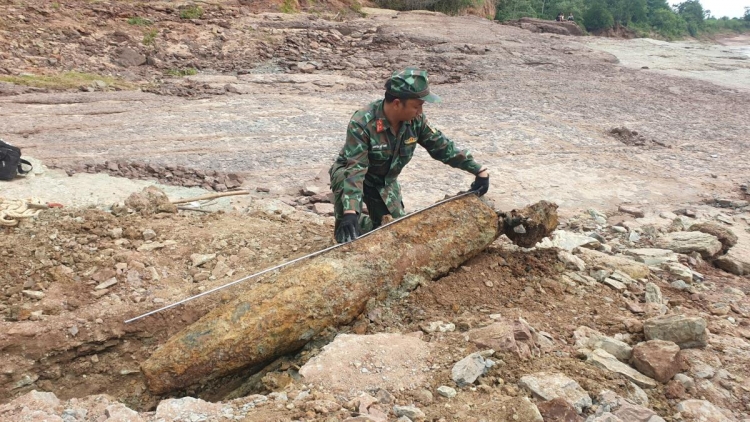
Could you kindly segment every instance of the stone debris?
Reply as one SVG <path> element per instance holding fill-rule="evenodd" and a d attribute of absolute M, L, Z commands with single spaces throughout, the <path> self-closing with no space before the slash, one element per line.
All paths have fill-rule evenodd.
<path fill-rule="evenodd" d="M 124 177 L 132 179 L 153 180 L 164 185 L 172 185 L 188 187 L 199 187 L 213 191 L 221 192 L 241 187 L 244 182 L 244 178 L 236 173 L 229 173 L 212 170 L 193 169 L 178 165 L 161 165 L 148 162 L 106 161 L 102 163 L 83 163 L 74 167 L 69 167 L 65 169 L 69 175 L 77 173 L 105 173 L 117 177 Z"/>
<path fill-rule="evenodd" d="M 692 420 L 704 422 L 727 422 L 731 420 L 724 415 L 721 410 L 708 401 L 695 399 L 691 399 L 677 403 L 676 410 L 681 413 L 684 418 L 691 418 Z"/>
<path fill-rule="evenodd" d="M 592 405 L 592 400 L 586 391 L 582 389 L 577 382 L 560 373 L 537 373 L 524 376 L 519 380 L 519 386 L 528 390 L 537 397 L 545 401 L 552 400 L 556 398 L 562 398 L 576 409 L 579 413 Z"/>
<path fill-rule="evenodd" d="M 676 279 L 684 281 L 687 283 L 693 283 L 693 271 L 688 267 L 684 265 L 680 264 L 676 262 L 666 262 L 662 264 L 661 268 L 665 270 L 675 277 Z"/>
<path fill-rule="evenodd" d="M 596 268 L 604 267 L 613 270 L 618 270 L 626 274 L 633 279 L 638 279 L 647 278 L 650 273 L 650 268 L 646 265 L 621 256 L 615 256 L 585 248 L 578 248 L 574 250 L 574 254 L 583 260 L 589 267 Z"/>
<path fill-rule="evenodd" d="M 584 418 L 579 415 L 577 409 L 562 397 L 558 397 L 551 400 L 541 402 L 537 406 L 539 411 L 545 422 L 583 422 Z"/>
<path fill-rule="evenodd" d="M 95 286 L 94 290 L 99 290 L 108 289 L 108 288 L 113 286 L 118 283 L 118 280 L 114 277 L 111 278 Z"/>
<path fill-rule="evenodd" d="M 634 249 L 627 249 L 624 253 L 627 255 L 634 257 L 635 260 L 642 262 L 649 266 L 659 266 L 667 262 L 677 262 L 678 258 L 674 251 L 668 249 L 646 248 L 636 248 Z"/>
<path fill-rule="evenodd" d="M 452 398 L 456 396 L 457 394 L 456 390 L 454 388 L 447 386 L 441 386 L 437 388 L 437 390 L 438 394 L 444 397 L 448 398 Z"/>
<path fill-rule="evenodd" d="M 429 344 L 415 337 L 397 334 L 379 333 L 374 335 L 360 335 L 340 334 L 329 344 L 325 346 L 320 354 L 309 361 L 299 370 L 306 382 L 326 386 L 330 391 L 351 394 L 358 389 L 379 388 L 391 391 L 419 386 L 425 382 L 426 361 L 429 357 L 431 348 Z"/>
<path fill-rule="evenodd" d="M 451 371 L 451 377 L 456 384 L 460 387 L 472 384 L 481 376 L 485 374 L 490 367 L 494 366 L 494 362 L 487 357 L 494 355 L 494 350 L 489 350 L 487 351 L 473 353 L 458 361 L 453 367 Z"/>
<path fill-rule="evenodd" d="M 654 388 L 659 384 L 654 380 L 646 376 L 629 366 L 619 361 L 612 355 L 601 349 L 595 349 L 589 356 L 587 361 L 593 365 L 606 370 L 620 374 L 640 387 L 645 388 Z"/>
<path fill-rule="evenodd" d="M 605 335 L 595 330 L 585 326 L 580 326 L 573 333 L 576 348 L 601 349 L 616 357 L 619 360 L 626 363 L 630 361 L 632 354 L 632 347 L 624 342 Z"/>
<path fill-rule="evenodd" d="M 663 298 L 661 290 L 656 284 L 652 283 L 647 283 L 645 287 L 645 302 L 648 303 L 663 304 Z"/>

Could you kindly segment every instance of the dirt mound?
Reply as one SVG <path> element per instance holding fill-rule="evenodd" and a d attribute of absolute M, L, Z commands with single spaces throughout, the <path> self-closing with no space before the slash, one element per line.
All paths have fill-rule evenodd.
<path fill-rule="evenodd" d="M 670 148 L 667 145 L 654 139 L 648 139 L 637 131 L 629 129 L 623 126 L 624 127 L 616 127 L 611 129 L 608 133 L 611 136 L 615 138 L 624 144 L 630 146 L 647 147 L 665 147 Z"/>

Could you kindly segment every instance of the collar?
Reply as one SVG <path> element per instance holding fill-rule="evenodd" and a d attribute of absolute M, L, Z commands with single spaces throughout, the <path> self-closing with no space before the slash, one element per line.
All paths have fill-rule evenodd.
<path fill-rule="evenodd" d="M 385 100 L 382 99 L 376 102 L 374 112 L 374 117 L 376 121 L 376 133 L 381 133 L 389 130 L 391 126 L 384 112 Z M 411 125 L 413 121 L 405 121 L 400 123 L 403 125 Z"/>

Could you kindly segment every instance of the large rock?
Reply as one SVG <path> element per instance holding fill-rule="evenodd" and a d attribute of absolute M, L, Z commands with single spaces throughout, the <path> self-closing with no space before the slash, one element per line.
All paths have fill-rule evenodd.
<path fill-rule="evenodd" d="M 135 66 L 139 66 L 145 64 L 147 60 L 146 56 L 131 48 L 127 47 L 123 47 L 117 49 L 113 58 L 113 61 L 117 64 L 124 67 Z"/>
<path fill-rule="evenodd" d="M 467 333 L 469 340 L 480 348 L 485 349 L 491 349 L 501 353 L 512 353 L 523 359 L 531 358 L 531 349 L 534 344 L 533 337 L 526 326 L 519 321 L 514 322 L 502 319 L 495 322 L 487 326 L 471 330 Z M 522 335 L 526 333 L 529 335 Z"/>
<path fill-rule="evenodd" d="M 667 271 L 672 275 L 679 280 L 682 280 L 688 283 L 692 283 L 693 279 L 693 273 L 690 268 L 677 262 L 666 262 L 662 264 L 661 268 Z"/>
<path fill-rule="evenodd" d="M 664 419 L 660 417 L 652 410 L 648 408 L 628 403 L 623 403 L 618 409 L 613 412 L 614 416 L 619 417 L 622 421 L 631 422 L 664 422 Z"/>
<path fill-rule="evenodd" d="M 578 411 L 569 403 L 564 399 L 559 397 L 551 400 L 542 402 L 537 405 L 538 409 L 544 420 L 544 422 L 582 422 L 585 420 L 580 416 L 578 415 Z"/>
<path fill-rule="evenodd" d="M 541 372 L 530 375 L 523 376 L 519 381 L 519 386 L 527 389 L 535 395 L 545 401 L 557 398 L 561 398 L 573 406 L 580 413 L 585 408 L 592 406 L 592 400 L 586 391 L 582 389 L 577 382 L 560 373 L 547 373 Z"/>
<path fill-rule="evenodd" d="M 621 341 L 605 335 L 598 331 L 585 326 L 581 326 L 576 329 L 573 334 L 575 341 L 575 346 L 579 348 L 598 349 L 602 349 L 614 356 L 619 360 L 623 362 L 629 362 L 632 354 L 632 347 Z"/>
<path fill-rule="evenodd" d="M 745 275 L 750 274 L 750 244 L 740 242 L 740 243 L 731 248 L 726 254 L 714 261 L 714 265 L 719 268 L 736 275 Z"/>
<path fill-rule="evenodd" d="M 615 270 L 619 270 L 634 279 L 638 279 L 647 278 L 650 272 L 649 266 L 621 256 L 613 256 L 597 251 L 591 250 L 584 248 L 577 248 L 573 252 L 586 263 L 590 267 L 603 267 Z"/>
<path fill-rule="evenodd" d="M 306 382 L 321 385 L 338 394 L 350 394 L 376 388 L 380 388 L 392 391 L 423 385 L 428 365 L 427 361 L 431 348 L 430 344 L 412 336 L 387 333 L 379 333 L 372 335 L 358 335 L 340 334 L 317 355 L 305 364 L 299 371 Z"/>
<path fill-rule="evenodd" d="M 647 340 L 662 340 L 674 342 L 682 349 L 689 348 L 701 348 L 706 346 L 707 340 L 706 322 L 703 318 L 697 317 L 690 317 L 682 315 L 666 315 L 652 318 L 644 322 L 644 335 Z"/>
<path fill-rule="evenodd" d="M 674 232 L 663 235 L 655 241 L 655 245 L 660 248 L 667 249 L 680 253 L 689 254 L 693 252 L 697 252 L 705 259 L 710 259 L 716 256 L 722 249 L 722 244 L 715 236 L 706 233 L 694 231 L 688 231 L 686 232 Z"/>
<path fill-rule="evenodd" d="M 474 381 L 484 374 L 493 364 L 492 360 L 485 359 L 485 355 L 490 355 L 495 352 L 491 350 L 486 352 L 475 352 L 464 358 L 455 364 L 452 369 L 451 374 L 453 381 L 460 387 L 474 383 Z"/>
<path fill-rule="evenodd" d="M 679 355 L 680 351 L 680 347 L 673 342 L 661 340 L 651 340 L 646 342 L 640 343 L 633 348 L 632 361 L 634 367 L 639 371 L 645 375 L 655 379 L 660 382 L 666 383 L 679 372 L 681 368 L 681 364 Z"/>
<path fill-rule="evenodd" d="M 181 421 L 206 420 L 208 415 L 217 415 L 221 413 L 225 405 L 218 403 L 214 403 L 191 397 L 185 397 L 177 399 L 170 399 L 162 400 L 157 407 L 154 416 L 157 420 L 172 421 Z"/>
<path fill-rule="evenodd" d="M 697 231 L 709 234 L 714 236 L 722 243 L 723 249 L 725 252 L 737 244 L 738 238 L 731 229 L 716 222 L 704 222 L 694 224 L 688 229 L 691 231 Z"/>
<path fill-rule="evenodd" d="M 660 289 L 656 284 L 650 282 L 645 285 L 645 302 L 650 303 L 663 304 L 663 298 L 662 293 Z"/>
<path fill-rule="evenodd" d="M 650 266 L 658 266 L 666 262 L 678 262 L 678 257 L 674 252 L 668 249 L 648 248 L 638 248 L 634 249 L 629 249 L 623 252 L 626 255 L 632 256 L 636 260 Z"/>
<path fill-rule="evenodd" d="M 570 251 L 578 247 L 583 247 L 595 249 L 599 248 L 601 244 L 597 239 L 581 234 L 579 234 L 562 230 L 556 230 L 552 235 L 551 239 L 545 239 L 540 243 L 539 247 L 555 247 L 563 250 Z"/>
<path fill-rule="evenodd" d="M 622 375 L 637 385 L 643 388 L 655 388 L 658 384 L 656 381 L 646 376 L 629 366 L 619 361 L 612 355 L 601 349 L 595 349 L 589 356 L 587 361 L 593 365 L 606 370 L 617 373 Z"/>
<path fill-rule="evenodd" d="M 676 410 L 682 414 L 683 418 L 689 421 L 712 422 L 728 422 L 731 420 L 723 415 L 720 409 L 712 404 L 711 402 L 704 400 L 691 399 L 677 403 Z"/>

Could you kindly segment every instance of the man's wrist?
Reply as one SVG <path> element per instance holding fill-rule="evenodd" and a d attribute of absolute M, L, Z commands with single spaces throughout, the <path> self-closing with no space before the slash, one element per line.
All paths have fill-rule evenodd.
<path fill-rule="evenodd" d="M 344 214 L 356 214 L 356 211 L 354 210 L 348 210 L 344 211 Z"/>

